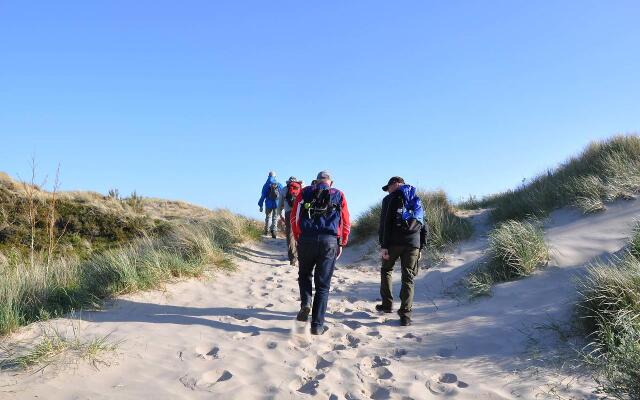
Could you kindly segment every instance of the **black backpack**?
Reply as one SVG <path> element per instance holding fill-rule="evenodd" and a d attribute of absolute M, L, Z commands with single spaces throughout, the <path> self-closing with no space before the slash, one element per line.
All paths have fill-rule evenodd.
<path fill-rule="evenodd" d="M 279 194 L 278 184 L 276 183 L 274 183 L 270 185 L 269 191 L 267 197 L 271 200 L 277 200 L 279 196 L 280 192 Z"/>
<path fill-rule="evenodd" d="M 329 188 L 314 188 L 312 200 L 304 203 L 304 207 L 307 212 L 307 214 L 310 219 L 314 219 L 323 216 L 328 216 L 334 212 L 340 210 L 340 205 L 331 203 L 331 194 Z"/>

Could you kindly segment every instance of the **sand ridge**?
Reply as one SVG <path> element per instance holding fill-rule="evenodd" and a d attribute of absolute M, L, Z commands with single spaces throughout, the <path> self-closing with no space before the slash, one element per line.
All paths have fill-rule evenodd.
<path fill-rule="evenodd" d="M 462 399 L 559 398 L 598 398 L 592 392 L 595 385 L 587 375 L 558 367 L 552 360 L 564 357 L 557 335 L 536 328 L 554 321 L 569 321 L 575 292 L 571 277 L 582 272 L 588 261 L 618 252 L 631 232 L 632 217 L 640 212 L 638 201 L 616 202 L 603 214 L 585 217 L 572 210 L 555 211 L 545 224 L 545 236 L 554 251 L 549 267 L 529 278 L 496 286 L 492 297 L 470 302 L 457 295 L 461 278 L 482 259 L 486 245 L 487 212 L 472 216 L 477 231 L 471 239 L 455 247 L 442 264 L 429 270 L 422 269 L 417 279 L 413 326 L 400 327 L 397 315 L 377 313 L 374 308 L 379 295 L 379 265 L 374 242 L 348 248 L 334 273 L 327 315 L 328 332 L 321 336 L 310 336 L 309 325 L 294 321 L 299 305 L 296 268 L 288 265 L 285 240 L 269 240 L 237 251 L 238 272 L 216 275 L 214 279 L 190 280 L 169 285 L 166 290 L 120 297 L 102 311 L 81 313 L 74 323 L 82 325 L 82 335 L 110 335 L 113 340 L 123 340 L 111 365 L 97 369 L 81 363 L 63 368 L 48 368 L 36 374 L 0 372 L 0 398 L 95 399 L 198 399 L 202 398 L 275 399 L 422 399 L 453 397 Z M 35 327 L 29 327 L 15 336 L 22 339 L 35 335 Z M 72 317 L 49 322 L 66 329 Z M 399 292 L 399 270 L 395 270 L 394 293 Z"/>

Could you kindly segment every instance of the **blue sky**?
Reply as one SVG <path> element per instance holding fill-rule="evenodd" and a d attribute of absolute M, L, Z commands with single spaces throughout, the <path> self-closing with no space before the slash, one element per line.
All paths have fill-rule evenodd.
<path fill-rule="evenodd" d="M 0 171 L 28 176 L 30 156 L 35 155 L 40 175 L 53 174 L 59 161 L 63 190 L 86 189 L 105 193 L 110 188 L 155 197 L 180 199 L 213 208 L 224 207 L 256 217 L 259 191 L 269 169 L 276 170 L 281 179 L 293 174 L 309 182 L 318 170 L 330 169 L 356 215 L 383 196 L 380 187 L 391 175 L 401 175 L 409 182 L 428 189 L 444 188 L 454 200 L 471 194 L 482 195 L 510 188 L 583 148 L 589 141 L 640 129 L 640 5 L 637 1 L 323 1 L 154 1 L 0 2 Z"/>

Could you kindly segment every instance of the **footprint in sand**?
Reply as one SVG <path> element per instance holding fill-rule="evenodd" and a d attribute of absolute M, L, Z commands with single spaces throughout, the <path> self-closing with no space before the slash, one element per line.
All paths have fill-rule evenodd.
<path fill-rule="evenodd" d="M 233 376 L 233 374 L 227 370 L 215 370 L 204 373 L 199 379 L 190 374 L 186 374 L 178 379 L 187 389 L 194 390 L 206 390 L 217 384 L 230 380 Z"/>
<path fill-rule="evenodd" d="M 413 339 L 417 342 L 419 343 L 422 342 L 422 338 L 415 335 L 416 334 L 410 333 L 408 333 L 404 335 L 403 338 L 409 339 Z"/>
<path fill-rule="evenodd" d="M 404 356 L 408 353 L 406 349 L 400 348 L 394 350 L 394 357 L 399 359 L 400 358 Z"/>
<path fill-rule="evenodd" d="M 457 374 L 448 373 L 437 374 L 433 376 L 426 382 L 426 386 L 430 392 L 436 395 L 441 395 L 450 396 L 454 395 L 458 392 L 458 388 L 464 389 L 470 386 L 466 383 L 458 380 Z"/>
<path fill-rule="evenodd" d="M 201 378 L 198 382 L 198 386 L 205 386 L 210 387 L 217 384 L 231 380 L 233 378 L 233 374 L 227 370 L 213 370 L 215 371 L 210 371 L 203 374 Z"/>
<path fill-rule="evenodd" d="M 367 336 L 369 336 L 377 339 L 381 339 L 382 337 L 382 336 L 379 331 L 374 330 L 369 332 L 368 331 Z"/>
<path fill-rule="evenodd" d="M 326 376 L 323 372 L 314 377 L 303 378 L 299 377 L 290 383 L 289 386 L 291 389 L 295 390 L 300 393 L 312 395 L 314 396 L 318 394 L 317 388 L 319 387 L 320 383 Z"/>
<path fill-rule="evenodd" d="M 186 388 L 191 390 L 195 390 L 198 382 L 196 378 L 188 374 L 185 375 L 179 378 L 179 380 L 185 387 Z"/>
<path fill-rule="evenodd" d="M 358 321 L 354 320 L 344 320 L 346 321 L 342 321 L 342 324 L 346 326 L 352 330 L 356 330 L 364 326 L 363 325 L 363 324 Z"/>
<path fill-rule="evenodd" d="M 209 360 L 218 359 L 220 350 L 218 347 L 214 347 L 208 350 L 206 349 L 208 348 L 206 348 L 200 347 L 196 348 L 196 354 L 198 358 L 203 358 L 201 359 Z"/>
<path fill-rule="evenodd" d="M 321 356 L 313 356 L 303 359 L 300 363 L 300 367 L 303 372 L 313 372 L 318 371 L 325 370 L 331 367 L 335 363 Z"/>
<path fill-rule="evenodd" d="M 391 397 L 391 392 L 388 388 L 382 387 L 375 387 L 372 393 L 369 397 L 371 399 L 377 400 L 381 400 L 390 399 Z"/>
<path fill-rule="evenodd" d="M 247 338 L 260 335 L 260 332 L 258 331 L 255 331 L 251 332 L 243 332 L 235 334 L 233 337 L 234 340 L 243 340 Z"/>
<path fill-rule="evenodd" d="M 448 358 L 452 356 L 454 351 L 452 350 L 454 349 L 446 348 L 440 348 L 439 350 L 438 348 L 437 355 L 440 357 L 444 358 Z"/>
<path fill-rule="evenodd" d="M 347 338 L 348 343 L 349 347 L 356 348 L 358 347 L 362 340 L 350 334 L 348 334 L 346 338 Z"/>

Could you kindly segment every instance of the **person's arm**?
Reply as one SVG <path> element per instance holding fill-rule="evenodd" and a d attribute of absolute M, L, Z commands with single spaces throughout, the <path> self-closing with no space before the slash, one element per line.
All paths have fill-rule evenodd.
<path fill-rule="evenodd" d="M 259 200 L 258 204 L 261 210 L 262 210 L 267 193 L 267 184 L 265 184 L 262 189 L 261 196 Z"/>
<path fill-rule="evenodd" d="M 291 229 L 293 234 L 296 241 L 298 241 L 301 233 L 299 224 L 300 218 L 299 219 L 300 208 L 300 204 L 302 200 L 302 190 L 296 197 L 290 215 L 290 219 Z"/>
<path fill-rule="evenodd" d="M 391 225 L 388 220 L 390 215 L 389 211 L 390 205 L 392 201 L 392 197 L 388 195 L 384 198 L 382 203 L 381 210 L 379 232 L 379 241 L 381 249 L 380 257 L 386 261 L 389 257 L 388 249 Z"/>
<path fill-rule="evenodd" d="M 280 197 L 279 195 L 278 200 L 277 215 L 280 216 L 282 219 L 282 212 L 284 208 L 284 203 L 286 194 L 285 190 L 280 190 Z"/>
<path fill-rule="evenodd" d="M 341 215 L 339 233 L 339 242 L 340 246 L 346 246 L 348 242 L 350 231 L 351 224 L 350 223 L 350 216 L 347 203 L 346 198 L 342 192 L 341 211 Z"/>
<path fill-rule="evenodd" d="M 378 234 L 379 234 L 379 244 L 382 248 L 383 246 L 385 233 L 387 209 L 388 197 L 384 197 L 382 201 L 380 214 Z"/>

